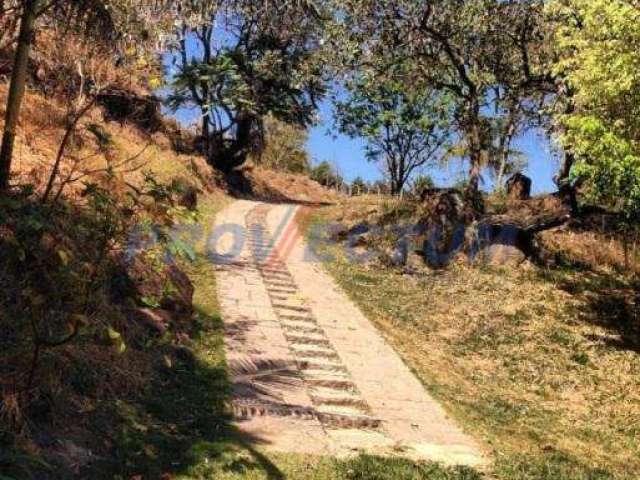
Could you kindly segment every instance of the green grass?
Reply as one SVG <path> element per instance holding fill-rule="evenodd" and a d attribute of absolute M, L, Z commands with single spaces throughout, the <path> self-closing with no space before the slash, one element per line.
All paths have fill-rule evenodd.
<path fill-rule="evenodd" d="M 349 459 L 336 459 L 293 454 L 277 454 L 257 447 L 241 435 L 231 426 L 224 407 L 229 391 L 223 348 L 223 330 L 216 298 L 215 267 L 205 256 L 204 241 L 198 250 L 198 259 L 187 269 L 196 288 L 194 303 L 197 309 L 196 324 L 188 345 L 194 356 L 173 357 L 169 365 L 161 353 L 149 379 L 147 391 L 139 398 L 115 402 L 95 416 L 95 430 L 109 432 L 107 437 L 113 444 L 110 455 L 94 464 L 90 472 L 83 472 L 87 479 L 153 479 L 280 480 L 474 480 L 482 478 L 478 473 L 466 468 L 447 468 L 431 463 L 416 463 L 396 458 L 382 458 L 362 455 Z M 221 203 L 212 199 L 201 206 L 203 219 L 207 232 Z M 170 344 L 156 346 L 169 356 Z"/>
<path fill-rule="evenodd" d="M 392 344 L 424 384 L 462 426 L 486 445 L 494 460 L 491 476 L 503 480 L 592 480 L 640 478 L 640 375 L 640 358 L 632 305 L 624 302 L 624 292 L 630 288 L 627 281 L 589 274 L 575 269 L 542 270 L 532 267 L 515 270 L 473 267 L 456 263 L 444 271 L 412 276 L 379 265 L 355 264 L 348 261 L 341 246 L 323 247 L 335 260 L 325 266 L 338 282 Z M 310 221 L 316 225 L 343 219 L 349 210 L 340 206 L 322 210 Z M 617 299 L 615 307 L 605 300 L 610 297 Z"/>

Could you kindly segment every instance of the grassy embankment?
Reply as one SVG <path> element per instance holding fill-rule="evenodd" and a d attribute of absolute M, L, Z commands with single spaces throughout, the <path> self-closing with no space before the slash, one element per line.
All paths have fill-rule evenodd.
<path fill-rule="evenodd" d="M 433 395 L 468 430 L 494 451 L 493 475 L 502 480 L 569 480 L 634 479 L 640 477 L 640 341 L 638 334 L 637 279 L 608 268 L 568 267 L 548 269 L 527 265 L 515 269 L 476 267 L 460 262 L 443 271 L 426 271 L 417 275 L 404 275 L 397 269 L 374 264 L 352 264 L 340 246 L 328 244 L 321 247 L 334 258 L 326 267 L 403 357 Z M 374 212 L 382 206 L 358 199 L 317 212 L 310 221 L 313 226 L 336 222 L 356 223 L 367 212 Z M 598 249 L 607 249 L 608 242 L 600 242 Z M 567 250 L 577 249 L 574 243 Z"/>

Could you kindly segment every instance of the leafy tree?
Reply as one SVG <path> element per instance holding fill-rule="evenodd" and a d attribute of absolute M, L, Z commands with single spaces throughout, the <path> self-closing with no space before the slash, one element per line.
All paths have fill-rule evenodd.
<path fill-rule="evenodd" d="M 547 31 L 542 21 L 544 1 L 500 2 L 484 0 L 441 0 L 426 2 L 407 0 L 393 0 L 383 3 L 370 0 L 335 0 L 339 20 L 338 29 L 345 66 L 371 69 L 379 77 L 395 76 L 398 63 L 409 64 L 410 70 L 404 74 L 405 91 L 421 89 L 437 91 L 450 97 L 454 107 L 451 111 L 450 124 L 456 130 L 470 164 L 469 191 L 477 193 L 482 167 L 491 162 L 492 143 L 497 128 L 504 128 L 506 139 L 513 136 L 514 126 L 537 112 L 536 103 L 544 100 L 547 94 L 555 92 L 555 85 L 545 66 L 548 62 Z M 515 112 L 509 122 L 494 123 L 495 118 L 508 111 Z"/>
<path fill-rule="evenodd" d="M 265 147 L 260 157 L 260 162 L 269 168 L 276 170 L 294 173 L 308 173 L 310 166 L 308 154 L 305 147 L 308 137 L 308 132 L 304 129 L 278 121 L 272 116 L 265 117 Z"/>
<path fill-rule="evenodd" d="M 640 42 L 640 11 L 636 2 L 624 0 L 569 0 L 553 2 L 549 7 L 552 12 L 565 20 L 557 32 L 556 38 L 561 55 L 556 65 L 556 73 L 564 77 L 573 94 L 573 110 L 559 118 L 565 129 L 561 138 L 562 146 L 575 154 L 576 163 L 572 170 L 573 181 L 582 183 L 588 200 L 608 205 L 623 213 L 628 222 L 640 217 L 640 56 L 638 49 Z"/>
<path fill-rule="evenodd" d="M 352 137 L 361 137 L 366 140 L 365 155 L 369 161 L 381 161 L 390 180 L 392 194 L 399 194 L 414 171 L 430 162 L 434 162 L 446 149 L 450 134 L 446 127 L 447 111 L 449 106 L 447 97 L 428 91 L 408 91 L 402 83 L 391 80 L 380 82 L 364 74 L 348 85 L 349 99 L 337 103 L 336 112 L 339 127 L 342 132 Z"/>
<path fill-rule="evenodd" d="M 342 177 L 333 165 L 327 161 L 323 161 L 312 168 L 310 172 L 310 178 L 324 186 L 331 188 L 339 189 L 343 187 L 344 181 Z"/>
<path fill-rule="evenodd" d="M 432 178 L 428 175 L 420 174 L 413 180 L 412 184 L 412 188 L 411 190 L 413 195 L 419 196 L 423 194 L 427 190 L 434 188 L 435 184 Z"/>
<path fill-rule="evenodd" d="M 368 187 L 366 183 L 362 177 L 358 176 L 352 182 L 350 188 L 352 196 L 353 195 L 361 195 L 367 193 L 368 189 Z"/>
<path fill-rule="evenodd" d="M 177 68 L 169 104 L 174 107 L 195 107 L 200 110 L 203 148 L 209 161 L 222 171 L 229 171 L 243 163 L 249 154 L 259 152 L 264 146 L 264 117 L 269 114 L 283 122 L 305 127 L 313 122 L 317 101 L 324 93 L 323 69 L 316 57 L 322 43 L 323 30 L 320 15 L 305 2 L 292 2 L 281 0 L 274 2 L 258 2 L 247 0 L 220 0 L 216 5 L 216 11 L 202 23 L 196 26 L 182 25 L 175 60 Z"/>

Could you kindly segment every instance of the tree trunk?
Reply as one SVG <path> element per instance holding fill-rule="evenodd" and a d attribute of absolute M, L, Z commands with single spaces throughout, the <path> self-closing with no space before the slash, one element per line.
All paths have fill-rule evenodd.
<path fill-rule="evenodd" d="M 467 188 L 467 193 L 475 197 L 479 191 L 479 186 L 482 163 L 482 143 L 479 111 L 479 107 L 475 102 L 470 108 L 467 120 L 466 137 L 467 147 L 470 163 L 469 182 Z"/>
<path fill-rule="evenodd" d="M 481 152 L 472 152 L 470 156 L 470 162 L 471 164 L 469 174 L 469 181 L 467 189 L 471 193 L 476 194 L 479 190 L 479 185 L 481 170 Z"/>
<path fill-rule="evenodd" d="M 561 200 L 570 207 L 572 215 L 577 216 L 579 212 L 576 190 L 575 186 L 570 183 L 570 176 L 571 170 L 575 162 L 575 158 L 572 152 L 565 151 L 562 167 L 556 179 L 556 182 Z"/>
<path fill-rule="evenodd" d="M 515 122 L 511 121 L 505 133 L 500 140 L 500 164 L 496 182 L 497 189 L 503 189 L 504 185 L 504 179 L 509 159 L 511 145 L 516 128 Z"/>
<path fill-rule="evenodd" d="M 209 121 L 208 112 L 203 112 L 202 119 L 202 131 L 203 145 L 204 155 L 207 161 L 211 164 L 212 160 L 211 151 L 212 151 L 211 146 L 211 140 L 209 130 Z"/>
<path fill-rule="evenodd" d="M 579 216 L 579 209 L 575 185 L 572 185 L 570 178 L 571 170 L 575 162 L 575 156 L 571 149 L 571 146 L 567 145 L 564 149 L 564 157 L 560 171 L 555 179 L 556 184 L 558 187 L 559 196 L 565 205 L 570 206 L 572 216 Z M 575 112 L 575 107 L 573 99 L 573 91 L 564 81 L 560 81 L 557 86 L 558 92 L 558 96 L 565 97 L 566 103 L 564 110 L 564 115 L 570 115 Z M 565 133 L 565 126 L 560 122 L 556 127 L 561 136 Z"/>
<path fill-rule="evenodd" d="M 25 90 L 29 57 L 34 34 L 34 27 L 37 16 L 37 11 L 39 0 L 26 0 L 21 18 L 20 32 L 16 49 L 6 109 L 4 129 L 0 151 L 0 191 L 7 191 L 11 169 L 12 155 L 20 109 Z"/>
<path fill-rule="evenodd" d="M 623 241 L 624 263 L 624 267 L 626 271 L 630 271 L 630 267 L 629 236 L 629 229 L 625 228 L 623 232 Z"/>
<path fill-rule="evenodd" d="M 403 187 L 402 181 L 399 179 L 393 179 L 391 183 L 392 183 L 392 195 L 396 196 L 401 194 Z"/>

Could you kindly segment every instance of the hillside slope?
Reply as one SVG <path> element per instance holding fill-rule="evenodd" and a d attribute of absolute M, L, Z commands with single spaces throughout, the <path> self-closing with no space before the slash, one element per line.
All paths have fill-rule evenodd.
<path fill-rule="evenodd" d="M 231 184 L 196 154 L 176 152 L 190 137 L 167 119 L 153 133 L 127 120 L 111 121 L 103 108 L 93 107 L 79 123 L 71 137 L 48 198 L 42 199 L 69 118 L 63 104 L 33 92 L 26 95 L 15 149 L 13 191 L 0 199 L 0 357 L 0 474 L 15 478 L 67 478 L 89 469 L 134 474 L 146 465 L 160 475 L 186 454 L 183 434 L 196 441 L 203 438 L 193 426 L 175 431 L 173 422 L 204 422 L 224 426 L 223 406 L 226 384 L 212 269 L 204 247 L 207 233 L 217 210 L 232 200 L 230 194 L 258 195 L 266 199 L 318 202 L 326 200 L 328 192 L 306 178 L 248 167 L 238 174 L 243 188 Z M 195 410 L 180 418 L 170 417 L 177 403 L 189 401 Z M 152 429 L 154 438 L 136 438 L 139 428 Z M 168 449 L 154 442 L 162 435 L 167 435 Z M 0 105 L 4 105 L 7 87 L 0 84 Z M 123 466 L 130 453 L 137 455 L 131 466 Z M 157 408 L 155 421 L 143 412 Z"/>

